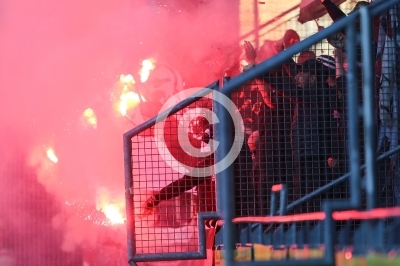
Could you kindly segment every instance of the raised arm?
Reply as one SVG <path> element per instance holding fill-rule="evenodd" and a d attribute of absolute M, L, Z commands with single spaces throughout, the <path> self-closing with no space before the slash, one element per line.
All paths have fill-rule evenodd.
<path fill-rule="evenodd" d="M 334 22 L 335 22 L 342 18 L 348 16 L 338 7 L 330 0 L 320 0 L 321 2 L 325 7 L 328 13 Z"/>
<path fill-rule="evenodd" d="M 163 188 L 158 192 L 150 197 L 142 204 L 140 212 L 140 216 L 143 216 L 151 214 L 156 206 L 157 206 L 162 202 L 173 198 L 178 196 L 191 189 L 205 182 L 206 179 L 212 177 L 195 177 L 188 175 L 184 175 L 184 176 L 174 181 Z M 200 161 L 196 167 L 200 168 L 209 166 L 213 164 L 213 157 L 209 156 Z"/>

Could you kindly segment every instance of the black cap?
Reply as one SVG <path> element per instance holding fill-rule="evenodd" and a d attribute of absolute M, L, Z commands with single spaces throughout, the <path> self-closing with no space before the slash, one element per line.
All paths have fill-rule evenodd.
<path fill-rule="evenodd" d="M 316 58 L 317 62 L 318 61 L 322 64 L 322 68 L 324 72 L 324 74 L 329 75 L 335 75 L 336 69 L 336 65 L 335 60 L 333 57 L 326 55 L 321 55 Z"/>

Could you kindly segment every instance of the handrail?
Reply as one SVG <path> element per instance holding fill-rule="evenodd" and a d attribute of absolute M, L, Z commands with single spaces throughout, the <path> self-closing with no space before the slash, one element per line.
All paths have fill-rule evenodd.
<path fill-rule="evenodd" d="M 331 182 L 319 188 L 299 199 L 293 202 L 287 206 L 286 211 L 287 212 L 293 209 L 298 206 L 314 197 L 319 195 L 325 192 L 349 178 L 351 174 L 347 173 L 342 176 Z M 379 162 L 383 160 L 396 153 L 400 152 L 400 145 L 393 149 L 392 149 L 381 155 L 377 158 L 376 162 Z M 366 166 L 364 163 L 360 168 L 360 170 L 365 170 Z"/>

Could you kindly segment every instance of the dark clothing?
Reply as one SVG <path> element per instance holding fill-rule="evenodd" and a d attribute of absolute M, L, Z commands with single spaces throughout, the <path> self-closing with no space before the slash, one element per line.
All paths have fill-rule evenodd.
<path fill-rule="evenodd" d="M 305 89 L 298 87 L 292 83 L 286 78 L 268 75 L 263 75 L 266 81 L 276 85 L 278 90 L 293 101 L 294 105 L 294 110 L 292 119 L 291 136 L 292 148 L 297 156 L 311 156 L 320 154 L 320 141 L 318 121 L 319 121 L 319 109 L 318 105 L 319 101 L 319 90 L 317 87 L 313 87 Z"/>
<path fill-rule="evenodd" d="M 182 194 L 186 191 L 190 190 L 197 186 L 200 206 L 199 207 L 199 211 L 215 211 L 216 203 L 216 198 L 201 198 L 215 195 L 214 190 L 215 189 L 210 186 L 212 178 L 211 176 L 201 177 L 196 177 L 189 175 L 184 175 L 184 176 L 163 188 L 150 199 L 147 202 L 147 207 L 150 208 L 156 206 L 163 201 L 176 197 Z M 245 216 L 254 215 L 254 188 L 251 182 L 250 175 L 252 168 L 252 161 L 250 152 L 246 144 L 241 147 L 233 147 L 240 150 L 240 152 L 234 163 L 235 201 L 235 206 L 236 216 Z M 203 168 L 214 165 L 214 156 L 210 155 L 202 160 L 199 160 L 197 165 L 195 165 L 195 169 Z"/>
<path fill-rule="evenodd" d="M 290 133 L 291 131 L 291 118 L 292 116 L 290 100 L 280 94 L 275 90 L 271 92 L 271 99 L 275 108 L 267 110 L 267 115 L 265 115 L 265 125 L 260 129 L 258 150 L 256 156 L 259 167 L 254 170 L 253 177 L 257 192 L 259 205 L 260 215 L 269 215 L 270 210 L 269 202 L 272 185 L 286 183 L 289 190 L 289 199 L 293 194 L 292 190 L 293 182 L 291 143 Z"/>
<path fill-rule="evenodd" d="M 321 85 L 305 88 L 298 87 L 291 82 L 289 77 L 278 77 L 270 75 L 265 75 L 265 80 L 277 85 L 277 90 L 287 97 L 291 99 L 294 109 L 292 118 L 291 135 L 292 156 L 294 165 L 293 192 L 294 196 L 293 200 L 300 198 L 340 176 L 340 169 L 337 167 L 329 167 L 328 163 L 328 159 L 339 159 L 340 151 L 340 144 L 338 128 L 338 120 L 335 116 L 334 111 L 338 109 L 337 102 L 337 92 L 336 88 L 329 88 L 325 82 L 317 83 Z M 307 203 L 307 205 L 296 212 L 311 211 L 318 211 L 321 207 L 321 196 Z M 323 197 L 329 197 L 329 192 Z M 289 180 L 288 185 L 291 185 Z"/>
<path fill-rule="evenodd" d="M 322 154 L 325 159 L 332 158 L 339 159 L 341 152 L 340 148 L 339 125 L 339 118 L 335 113 L 338 109 L 338 98 L 337 89 L 329 86 L 319 91 L 320 100 L 319 105 L 320 122 L 319 127 L 319 134 L 321 138 L 322 147 L 323 149 Z"/>
<path fill-rule="evenodd" d="M 324 5 L 329 15 L 332 19 L 334 21 L 336 21 L 344 17 L 346 17 L 346 14 L 338 7 L 332 2 L 329 0 L 325 0 L 325 1 L 321 3 Z"/>

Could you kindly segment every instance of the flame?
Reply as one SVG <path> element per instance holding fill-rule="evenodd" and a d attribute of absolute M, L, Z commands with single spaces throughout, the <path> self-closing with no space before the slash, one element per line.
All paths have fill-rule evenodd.
<path fill-rule="evenodd" d="M 127 110 L 133 108 L 139 104 L 140 103 L 140 99 L 141 97 L 142 101 L 146 101 L 143 95 L 138 96 L 138 94 L 128 89 L 136 83 L 132 75 L 128 74 L 129 75 L 122 75 L 124 74 L 120 75 L 120 82 L 121 82 L 123 86 L 123 90 L 120 97 L 119 109 L 121 114 L 124 116 L 127 114 Z"/>
<path fill-rule="evenodd" d="M 112 224 L 122 224 L 124 223 L 124 219 L 122 215 L 119 211 L 117 207 L 113 204 L 108 204 L 102 208 L 102 211 L 110 222 Z"/>
<path fill-rule="evenodd" d="M 132 85 L 136 83 L 132 75 L 130 74 L 126 75 L 122 74 L 120 76 L 120 82 L 121 82 L 126 86 Z"/>
<path fill-rule="evenodd" d="M 48 148 L 46 152 L 47 156 L 53 163 L 57 163 L 58 161 L 58 159 L 56 155 L 55 154 L 54 150 L 52 148 Z"/>
<path fill-rule="evenodd" d="M 99 210 L 104 213 L 110 224 L 114 225 L 119 224 L 123 224 L 125 221 L 124 216 L 122 210 L 124 205 L 123 201 L 124 203 L 123 197 L 116 199 L 117 198 L 112 198 L 109 191 L 103 187 L 97 190 L 97 192 L 96 209 Z"/>
<path fill-rule="evenodd" d="M 139 95 L 131 91 L 123 91 L 123 92 L 120 97 L 120 101 L 119 108 L 122 115 L 125 116 L 127 112 L 127 110 L 134 107 L 138 104 L 140 103 Z"/>
<path fill-rule="evenodd" d="M 155 67 L 155 60 L 151 58 L 150 59 L 146 59 L 142 61 L 142 68 L 139 72 L 141 78 L 140 78 L 142 83 L 146 82 L 149 77 L 150 73 Z"/>
<path fill-rule="evenodd" d="M 83 116 L 84 120 L 86 123 L 94 128 L 97 128 L 97 118 L 93 110 L 94 109 L 88 108 L 84 111 Z"/>

